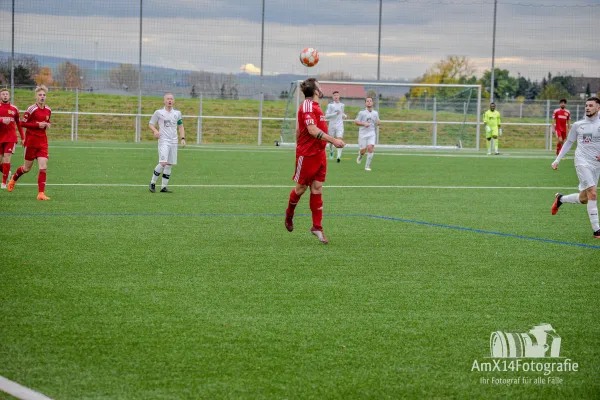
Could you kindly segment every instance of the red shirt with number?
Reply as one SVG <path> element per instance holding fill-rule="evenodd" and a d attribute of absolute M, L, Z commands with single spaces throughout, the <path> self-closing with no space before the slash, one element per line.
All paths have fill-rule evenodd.
<path fill-rule="evenodd" d="M 570 119 L 570 112 L 565 109 L 558 108 L 554 111 L 553 116 L 554 121 L 555 119 L 556 127 L 556 133 L 567 134 L 567 123 Z"/>
<path fill-rule="evenodd" d="M 46 132 L 46 128 L 41 128 L 39 125 L 40 122 L 50 122 L 51 110 L 48 106 L 40 107 L 37 103 L 30 106 L 24 114 L 21 125 L 26 128 L 25 141 L 25 147 L 47 148 L 48 144 Z"/>
<path fill-rule="evenodd" d="M 325 116 L 320 107 L 318 102 L 315 102 L 310 99 L 306 99 L 299 108 L 297 116 L 298 120 L 299 133 L 297 139 L 296 156 L 312 156 L 324 151 L 327 144 L 327 142 L 310 135 L 308 131 L 308 125 L 315 125 L 326 134 L 328 131 L 328 127 Z"/>
<path fill-rule="evenodd" d="M 17 140 L 16 130 L 18 129 L 22 142 L 24 137 L 23 130 L 20 121 L 19 112 L 16 106 L 9 103 L 0 102 L 0 143 L 17 143 L 18 139 Z M 3 118 L 7 118 L 11 121 L 8 125 L 3 123 L 2 120 Z"/>

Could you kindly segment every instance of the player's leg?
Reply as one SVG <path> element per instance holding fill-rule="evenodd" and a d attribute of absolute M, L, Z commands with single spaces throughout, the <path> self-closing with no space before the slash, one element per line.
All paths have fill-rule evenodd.
<path fill-rule="evenodd" d="M 38 193 L 37 200 L 50 200 L 50 198 L 45 195 L 45 190 L 47 174 L 47 169 L 48 157 L 39 157 L 37 158 L 39 170 L 38 177 Z"/>
<path fill-rule="evenodd" d="M 487 155 L 491 155 L 491 142 L 492 136 L 490 135 L 486 137 Z"/>
<path fill-rule="evenodd" d="M 164 168 L 167 164 L 168 160 L 168 152 L 169 150 L 166 144 L 159 143 L 158 145 L 159 163 L 155 166 L 149 187 L 150 192 L 154 193 L 155 191 L 156 183 L 158 178 L 163 172 Z"/>
<path fill-rule="evenodd" d="M 371 163 L 373 159 L 374 155 L 374 147 L 375 137 L 371 137 L 368 141 L 367 150 L 367 158 L 365 168 L 366 171 L 371 171 Z"/>
<path fill-rule="evenodd" d="M 25 158 L 23 166 L 19 167 L 13 175 L 7 185 L 7 189 L 9 192 L 13 191 L 17 181 L 20 177 L 31 170 L 34 161 L 36 157 L 37 149 L 32 147 L 25 147 L 25 153 L 24 158 Z"/>
<path fill-rule="evenodd" d="M 293 218 L 296 206 L 307 189 L 310 182 L 307 179 L 310 161 L 305 161 L 305 156 L 296 156 L 295 172 L 292 178 L 296 183 L 294 187 L 289 194 L 288 205 L 286 210 L 285 223 L 286 228 L 289 232 L 293 232 Z"/>
<path fill-rule="evenodd" d="M 595 238 L 600 238 L 600 227 L 598 214 L 597 201 L 597 190 L 595 185 L 586 189 L 585 193 L 587 198 L 587 210 L 589 219 L 592 226 L 593 234 Z"/>
<path fill-rule="evenodd" d="M 566 132 L 563 134 L 561 131 L 560 133 L 557 129 L 556 133 L 557 139 L 556 149 L 556 153 L 557 155 L 559 154 L 561 150 L 566 136 Z"/>
<path fill-rule="evenodd" d="M 360 164 L 365 153 L 367 149 L 367 139 L 363 138 L 359 138 L 358 142 L 359 146 L 359 151 L 358 156 L 356 160 L 357 163 Z"/>
<path fill-rule="evenodd" d="M 0 143 L 0 155 L 1 167 L 0 171 L 2 174 L 1 189 L 5 189 L 9 177 L 10 169 L 10 160 L 12 155 L 12 151 L 8 143 Z"/>
<path fill-rule="evenodd" d="M 322 224 L 323 209 L 322 190 L 323 182 L 316 180 L 312 182 L 310 189 L 311 193 L 310 196 L 310 206 L 312 217 L 313 224 L 310 230 L 312 234 L 316 236 L 321 243 L 327 244 L 328 240 L 324 234 Z"/>
<path fill-rule="evenodd" d="M 337 161 L 338 163 L 342 161 L 341 160 L 342 152 L 343 148 L 337 148 Z M 338 138 L 343 139 L 344 135 L 344 131 L 343 127 L 339 128 L 338 129 Z"/>
<path fill-rule="evenodd" d="M 493 133 L 492 137 L 494 141 L 494 150 L 496 155 L 500 154 L 499 153 L 499 140 L 498 131 L 497 127 L 494 131 L 493 129 Z"/>
<path fill-rule="evenodd" d="M 167 188 L 169 180 L 171 176 L 172 166 L 177 164 L 177 145 L 169 145 L 168 154 L 168 158 L 167 163 L 164 167 L 162 177 L 161 192 L 166 193 L 171 193 L 171 191 Z"/>

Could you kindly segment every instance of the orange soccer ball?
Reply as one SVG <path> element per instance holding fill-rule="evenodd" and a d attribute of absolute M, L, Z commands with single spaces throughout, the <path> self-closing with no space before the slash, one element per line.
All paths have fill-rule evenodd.
<path fill-rule="evenodd" d="M 319 61 L 319 55 L 318 51 L 314 48 L 310 47 L 306 48 L 304 48 L 300 54 L 300 61 L 304 66 L 308 67 L 312 67 L 318 63 Z"/>

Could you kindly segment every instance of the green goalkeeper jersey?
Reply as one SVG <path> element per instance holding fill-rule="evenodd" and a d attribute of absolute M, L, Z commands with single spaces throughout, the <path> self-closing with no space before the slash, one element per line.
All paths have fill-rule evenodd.
<path fill-rule="evenodd" d="M 484 123 L 488 126 L 493 130 L 495 130 L 501 125 L 500 114 L 499 112 L 495 110 L 496 111 L 487 110 L 484 114 L 483 119 Z"/>

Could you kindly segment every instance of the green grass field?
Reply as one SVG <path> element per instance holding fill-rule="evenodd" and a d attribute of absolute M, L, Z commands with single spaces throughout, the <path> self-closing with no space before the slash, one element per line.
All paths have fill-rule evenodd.
<path fill-rule="evenodd" d="M 307 195 L 299 204 L 292 234 L 283 227 L 283 215 L 292 183 L 294 150 L 272 147 L 206 146 L 181 149 L 171 180 L 172 194 L 148 193 L 147 185 L 157 158 L 156 144 L 51 142 L 48 175 L 50 202 L 36 202 L 36 169 L 19 180 L 14 192 L 0 191 L 0 241 L 3 250 L 0 265 L 0 375 L 56 399 L 118 399 L 313 398 L 317 399 L 400 398 L 598 398 L 600 394 L 600 297 L 600 241 L 593 239 L 585 206 L 565 205 L 555 217 L 549 213 L 555 191 L 575 192 L 576 178 L 572 160 L 564 160 L 558 172 L 549 169 L 554 154 L 524 150 L 494 157 L 468 152 L 378 151 L 369 174 L 355 163 L 355 151 L 345 150 L 342 164 L 330 163 L 324 191 L 324 228 L 331 244 L 322 246 L 309 232 L 311 222 Z M 559 355 L 579 364 L 577 372 L 472 372 L 473 361 L 490 362 L 490 334 L 495 331 L 523 333 L 540 322 L 550 323 L 562 339 Z M 545 383 L 496 384 L 492 379 L 545 378 Z M 23 156 L 20 146 L 13 160 L 13 172 Z"/>

